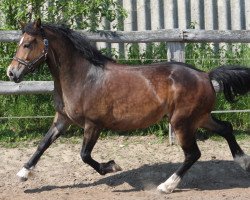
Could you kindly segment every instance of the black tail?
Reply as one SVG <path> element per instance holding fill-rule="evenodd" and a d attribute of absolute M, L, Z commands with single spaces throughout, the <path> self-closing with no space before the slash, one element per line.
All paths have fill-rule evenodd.
<path fill-rule="evenodd" d="M 223 90 L 223 92 L 227 101 L 231 102 L 235 102 L 237 96 L 246 94 L 246 93 L 250 91 L 250 68 L 235 66 L 219 66 L 221 67 L 216 68 L 209 72 L 209 76 L 211 80 L 214 80 L 218 82 L 221 90 Z"/>

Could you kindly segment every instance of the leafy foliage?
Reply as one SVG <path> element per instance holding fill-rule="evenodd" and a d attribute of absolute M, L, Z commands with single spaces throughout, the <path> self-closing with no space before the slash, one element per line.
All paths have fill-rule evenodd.
<path fill-rule="evenodd" d="M 27 19 L 34 19 L 39 17 L 43 21 L 52 23 L 63 24 L 67 24 L 71 28 L 96 30 L 103 18 L 111 22 L 118 18 L 121 19 L 126 16 L 126 12 L 117 1 L 113 0 L 70 0 L 72 1 L 64 0 L 1 0 L 0 8 L 2 12 L 4 17 L 0 23 L 5 25 L 1 28 L 17 29 L 18 25 L 17 21 L 22 21 L 27 22 Z"/>

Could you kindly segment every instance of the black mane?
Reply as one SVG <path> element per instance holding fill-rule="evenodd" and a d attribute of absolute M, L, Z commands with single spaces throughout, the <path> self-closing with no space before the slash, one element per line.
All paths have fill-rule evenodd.
<path fill-rule="evenodd" d="M 60 34 L 65 38 L 69 40 L 73 45 L 88 61 L 97 66 L 104 67 L 107 61 L 109 61 L 116 62 L 113 59 L 104 55 L 95 47 L 90 44 L 87 37 L 78 33 L 77 32 L 63 26 L 52 25 L 48 24 L 42 25 L 42 27 L 40 31 L 34 30 L 33 25 L 31 22 L 30 24 L 26 25 L 23 31 L 23 32 L 27 32 L 28 34 L 35 35 L 40 35 L 42 34 L 42 30 L 43 28 L 44 30 L 48 29 L 56 33 L 56 34 Z"/>

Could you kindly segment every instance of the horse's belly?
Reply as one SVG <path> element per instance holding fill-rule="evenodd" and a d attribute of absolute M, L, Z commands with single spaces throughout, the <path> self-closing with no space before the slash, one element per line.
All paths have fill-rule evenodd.
<path fill-rule="evenodd" d="M 140 111 L 139 107 L 141 106 L 138 106 L 138 108 L 127 112 L 118 111 L 114 112 L 110 121 L 109 120 L 104 123 L 106 128 L 113 130 L 125 130 L 123 131 L 132 130 L 146 128 L 151 125 L 157 123 L 166 114 L 165 110 L 162 106 L 156 107 L 153 109 L 148 108 L 145 110 L 141 109 Z"/>

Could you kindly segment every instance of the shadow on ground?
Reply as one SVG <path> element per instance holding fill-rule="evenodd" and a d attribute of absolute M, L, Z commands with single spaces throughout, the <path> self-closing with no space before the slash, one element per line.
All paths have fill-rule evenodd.
<path fill-rule="evenodd" d="M 198 162 L 188 171 L 179 187 L 181 189 L 213 190 L 218 190 L 236 188 L 250 188 L 250 173 L 245 171 L 235 163 L 232 161 L 216 160 L 211 161 L 204 161 Z M 100 176 L 100 180 L 89 183 L 84 183 L 68 185 L 59 186 L 55 185 L 49 185 L 38 188 L 28 189 L 23 192 L 28 193 L 39 193 L 56 189 L 77 188 L 84 188 L 92 186 L 92 187 L 104 184 L 109 186 L 114 187 L 121 185 L 125 183 L 129 184 L 133 189 L 127 190 L 119 190 L 114 189 L 113 192 L 129 192 L 134 191 L 155 189 L 160 183 L 164 181 L 179 167 L 181 163 L 159 163 L 161 164 L 148 165 L 144 165 L 137 169 L 122 172 L 115 174 L 111 174 L 103 178 Z"/>

